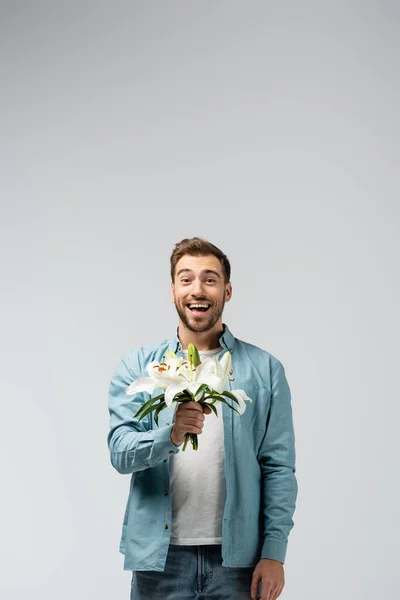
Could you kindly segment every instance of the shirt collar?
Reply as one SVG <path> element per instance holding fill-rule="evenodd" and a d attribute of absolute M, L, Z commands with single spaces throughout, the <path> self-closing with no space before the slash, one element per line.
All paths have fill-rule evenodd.
<path fill-rule="evenodd" d="M 220 345 L 227 350 L 233 355 L 234 349 L 235 339 L 233 335 L 226 324 L 223 323 L 223 331 L 219 339 Z M 169 348 L 175 353 L 182 353 L 182 346 L 179 339 L 178 334 L 178 327 L 177 327 L 174 335 L 169 344 Z"/>

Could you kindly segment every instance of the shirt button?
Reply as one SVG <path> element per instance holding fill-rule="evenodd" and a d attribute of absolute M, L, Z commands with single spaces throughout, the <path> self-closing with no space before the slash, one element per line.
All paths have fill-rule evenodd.
<path fill-rule="evenodd" d="M 165 488 L 164 493 L 165 496 L 168 495 L 168 490 L 166 489 Z"/>
<path fill-rule="evenodd" d="M 164 524 L 164 529 L 167 530 L 168 528 L 168 524 Z"/>

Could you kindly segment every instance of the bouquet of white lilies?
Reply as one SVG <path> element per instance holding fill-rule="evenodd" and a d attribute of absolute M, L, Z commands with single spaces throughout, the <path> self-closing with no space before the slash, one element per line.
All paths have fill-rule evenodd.
<path fill-rule="evenodd" d="M 175 353 L 169 350 L 161 363 L 153 361 L 147 366 L 148 377 L 141 377 L 132 382 L 126 390 L 126 394 L 130 395 L 144 391 L 151 394 L 157 387 L 165 391 L 144 403 L 134 416 L 140 420 L 154 411 L 154 420 L 158 426 L 158 414 L 167 407 L 172 408 L 174 402 L 184 402 L 195 401 L 210 408 L 218 417 L 216 404 L 224 403 L 241 415 L 246 409 L 245 401 L 252 402 L 243 390 L 225 390 L 225 383 L 233 373 L 231 366 L 231 353 L 227 350 L 220 360 L 209 358 L 200 361 L 199 353 L 195 345 L 190 343 L 188 347 L 188 362 L 178 357 Z M 194 450 L 198 450 L 198 439 L 197 434 L 187 433 L 182 450 L 185 450 L 190 439 Z M 227 399 L 233 401 L 237 406 L 230 404 Z"/>

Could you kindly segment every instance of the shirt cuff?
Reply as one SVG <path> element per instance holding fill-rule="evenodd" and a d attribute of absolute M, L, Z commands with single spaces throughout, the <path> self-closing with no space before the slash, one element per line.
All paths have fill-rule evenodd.
<path fill-rule="evenodd" d="M 261 558 L 268 558 L 279 561 L 283 564 L 285 560 L 286 556 L 287 548 L 287 542 L 282 541 L 276 538 L 266 537 L 263 545 L 261 554 Z"/>
<path fill-rule="evenodd" d="M 171 454 L 175 454 L 180 451 L 180 447 L 174 445 L 171 439 L 171 431 L 173 424 L 168 426 L 164 426 L 154 431 L 154 441 L 150 461 L 150 466 L 154 466 L 166 458 Z"/>

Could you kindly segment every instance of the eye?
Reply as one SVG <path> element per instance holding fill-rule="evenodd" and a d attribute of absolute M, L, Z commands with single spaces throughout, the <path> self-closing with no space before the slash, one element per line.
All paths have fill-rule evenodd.
<path fill-rule="evenodd" d="M 207 281 L 210 281 L 214 283 L 215 283 L 215 279 L 211 278 L 207 278 L 206 282 Z"/>
<path fill-rule="evenodd" d="M 182 278 L 181 281 L 183 283 L 189 282 L 189 279 L 187 278 Z"/>

